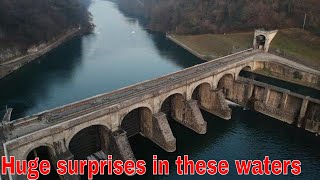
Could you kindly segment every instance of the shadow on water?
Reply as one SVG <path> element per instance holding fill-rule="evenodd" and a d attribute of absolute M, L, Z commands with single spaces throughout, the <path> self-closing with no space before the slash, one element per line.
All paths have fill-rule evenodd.
<path fill-rule="evenodd" d="M 67 42 L 54 50 L 21 68 L 18 72 L 14 73 L 0 81 L 1 92 L 0 97 L 0 115 L 4 113 L 5 104 L 10 108 L 14 108 L 12 119 L 16 119 L 69 103 L 101 93 L 103 93 L 146 80 L 155 78 L 203 62 L 177 45 L 166 39 L 164 34 L 158 33 L 154 33 L 144 30 L 145 25 L 141 19 L 127 18 L 123 18 L 119 16 L 117 11 L 111 11 L 111 15 L 117 17 L 120 21 L 124 20 L 129 22 L 114 24 L 105 22 L 100 13 L 102 12 L 100 2 L 108 8 L 117 7 L 117 4 L 106 4 L 102 1 L 93 3 L 92 12 L 96 15 L 97 29 L 100 31 L 90 38 L 77 38 Z M 116 32 L 122 32 L 117 36 L 109 35 Z M 87 84 L 87 87 L 92 86 L 92 88 L 84 88 L 82 84 Z M 123 47 L 123 54 L 117 52 Z M 134 29 L 137 35 L 131 34 Z M 116 39 L 123 41 L 120 44 Z M 132 76 L 126 79 L 125 75 Z M 136 22 L 139 22 L 138 27 L 136 27 Z M 131 60 L 137 61 L 134 64 Z M 110 28 L 110 24 L 115 26 Z M 112 47 L 112 43 L 117 44 Z M 132 25 L 128 25 L 131 21 Z M 152 57 L 152 61 L 148 60 Z"/>
<path fill-rule="evenodd" d="M 242 159 L 262 159 L 266 156 L 270 156 L 271 160 L 279 159 L 280 160 L 300 160 L 302 165 L 302 173 L 298 176 L 289 175 L 287 176 L 283 175 L 279 176 L 261 176 L 260 179 L 317 179 L 318 175 L 312 172 L 320 170 L 319 162 L 320 158 L 320 146 L 316 145 L 320 143 L 320 139 L 313 134 L 301 129 L 260 113 L 249 110 L 242 110 L 242 108 L 235 108 L 233 111 L 233 120 L 239 125 L 236 130 L 239 137 L 236 142 L 241 143 L 241 145 L 234 144 L 238 151 Z M 256 179 L 255 176 L 249 176 L 248 179 Z M 229 162 L 238 158 L 228 158 Z M 236 172 L 231 173 L 236 177 Z M 246 179 L 243 175 L 240 179 Z"/>
<path fill-rule="evenodd" d="M 130 23 L 134 21 L 134 23 L 136 19 L 137 20 L 140 26 L 143 27 L 147 27 L 148 21 L 143 15 L 138 15 L 134 13 L 128 12 L 129 11 L 125 8 L 122 8 L 119 4 L 119 2 L 112 0 L 107 0 L 105 1 L 109 1 L 113 3 L 114 3 L 114 7 L 125 17 L 126 17 L 126 21 Z M 130 6 L 129 8 L 131 8 Z"/>
<path fill-rule="evenodd" d="M 152 39 L 157 51 L 159 55 L 163 57 L 163 59 L 175 64 L 176 65 L 180 67 L 187 68 L 204 62 L 206 62 L 198 58 L 188 51 L 173 42 L 165 37 L 165 33 L 158 32 L 154 32 L 147 29 L 144 27 L 147 27 L 147 20 L 143 17 L 139 16 L 135 16 L 127 12 L 123 9 L 121 9 L 115 2 L 115 6 L 124 17 L 126 17 L 125 20 L 129 23 L 133 23 L 138 22 L 139 26 L 145 29 L 148 34 L 147 34 L 151 40 Z"/>
<path fill-rule="evenodd" d="M 318 176 L 312 173 L 314 171 L 318 172 L 320 169 L 319 163 L 320 157 L 320 147 L 316 145 L 319 144 L 320 140 L 312 134 L 277 120 L 256 112 L 238 107 L 234 107 L 232 120 L 227 121 L 219 118 L 206 112 L 202 111 L 204 118 L 208 124 L 208 129 L 206 135 L 199 135 L 178 123 L 169 120 L 172 131 L 177 140 L 177 151 L 172 153 L 167 153 L 148 139 L 138 135 L 130 138 L 130 143 L 137 160 L 146 160 L 147 174 L 143 176 L 139 176 L 129 177 L 133 179 L 209 179 L 213 177 L 208 175 L 200 176 L 177 176 L 175 162 L 177 156 L 189 155 L 189 159 L 196 160 L 202 159 L 206 161 L 213 159 L 218 161 L 224 159 L 228 160 L 230 167 L 230 171 L 227 176 L 215 175 L 219 179 L 275 179 L 292 179 L 296 177 L 290 175 L 286 176 L 237 176 L 233 161 L 236 159 L 243 160 L 254 159 L 258 159 L 262 160 L 265 156 L 270 156 L 270 160 L 278 159 L 282 160 L 287 159 L 293 160 L 296 159 L 301 160 L 303 169 L 302 173 L 299 177 L 303 179 L 311 179 Z M 152 176 L 152 155 L 158 155 L 159 160 L 164 159 L 169 160 L 170 166 L 170 176 Z M 116 179 L 128 179 L 127 175 L 118 177 L 113 176 L 107 178 Z M 101 179 L 106 178 L 106 176 L 101 176 L 94 179 Z"/>
<path fill-rule="evenodd" d="M 198 58 L 185 49 L 174 43 L 170 40 L 166 38 L 164 33 L 159 33 L 149 32 L 149 37 L 153 40 L 154 44 L 157 49 L 158 53 L 167 60 L 173 63 L 178 66 L 185 68 L 186 68 L 199 64 L 206 62 Z"/>
<path fill-rule="evenodd" d="M 175 161 L 178 156 L 182 156 L 188 154 L 190 159 L 195 159 L 199 156 L 205 151 L 218 141 L 218 140 L 223 138 L 224 134 L 228 132 L 228 130 L 233 129 L 234 124 L 228 122 L 205 112 L 203 112 L 206 119 L 210 119 L 210 122 L 208 122 L 208 129 L 212 129 L 204 135 L 200 135 L 191 130 L 177 122 L 171 119 L 168 120 L 174 136 L 176 137 L 177 144 L 177 149 L 174 153 L 169 153 L 165 151 L 157 145 L 150 140 L 140 135 L 133 136 L 129 139 L 131 147 L 134 153 L 137 160 L 146 160 L 146 165 L 147 173 L 143 176 L 139 176 L 129 177 L 132 179 L 162 179 L 168 176 L 152 176 L 152 159 L 153 155 L 157 155 L 159 160 L 168 160 L 170 164 L 170 174 L 176 174 Z M 129 176 L 123 175 L 121 176 L 111 176 L 110 179 L 128 179 Z M 100 180 L 107 178 L 105 176 L 98 176 L 94 178 Z M 208 158 L 203 158 L 208 160 Z"/>
<path fill-rule="evenodd" d="M 1 89 L 2 93 L 0 93 L 0 107 L 3 108 L 7 105 L 9 107 L 14 109 L 12 116 L 12 119 L 25 116 L 25 111 L 30 107 L 35 106 L 37 101 L 45 101 L 52 86 L 52 84 L 61 83 L 67 83 L 70 79 L 79 65 L 81 64 L 82 40 L 81 38 L 76 38 L 67 42 L 43 56 L 26 65 L 18 71 L 20 73 L 13 73 L 0 81 L 0 87 L 6 87 Z M 23 82 L 28 82 L 28 84 L 24 84 Z"/>

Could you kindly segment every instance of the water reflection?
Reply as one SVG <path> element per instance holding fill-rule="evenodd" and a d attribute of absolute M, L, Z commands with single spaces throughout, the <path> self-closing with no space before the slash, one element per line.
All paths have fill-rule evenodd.
<path fill-rule="evenodd" d="M 150 35 L 155 45 L 158 52 L 164 59 L 169 61 L 180 67 L 186 68 L 189 67 L 193 66 L 197 64 L 203 63 L 204 61 L 192 55 L 186 50 L 182 48 L 165 37 L 165 34 L 161 33 L 154 33 Z"/>
<path fill-rule="evenodd" d="M 106 1 L 94 1 L 90 6 L 90 8 L 96 28 L 93 34 L 85 36 L 72 40 L 24 67 L 20 70 L 4 79 L 0 80 L 0 86 L 5 88 L 0 95 L 0 106 L 3 111 L 4 105 L 14 108 L 13 115 L 14 119 L 32 114 L 86 98 L 102 93 L 109 92 L 116 89 L 168 74 L 193 65 L 202 62 L 181 48 L 167 40 L 163 34 L 149 32 L 144 28 L 141 20 L 133 19 L 118 11 L 114 3 Z"/>
<path fill-rule="evenodd" d="M 65 84 L 70 82 L 70 80 L 77 68 L 81 65 L 82 59 L 82 38 L 76 38 L 55 49 L 37 60 L 32 62 L 24 67 L 16 73 L 14 73 L 5 78 L 0 81 L 0 87 L 4 87 L 0 95 L 0 107 L 6 105 L 9 107 L 14 109 L 13 118 L 25 116 L 25 110 L 32 107 L 37 106 L 38 103 L 45 102 L 49 99 L 52 85 L 59 83 Z"/>
<path fill-rule="evenodd" d="M 130 138 L 130 143 L 137 159 L 142 159 L 147 161 L 147 174 L 144 176 L 136 176 L 131 179 L 210 179 L 215 178 L 232 180 L 233 179 L 288 179 L 297 178 L 291 175 L 285 176 L 237 176 L 233 162 L 236 159 L 262 159 L 266 156 L 270 156 L 271 159 L 299 159 L 302 163 L 302 173 L 298 178 L 308 179 L 312 179 L 318 176 L 312 172 L 317 172 L 320 170 L 319 161 L 320 157 L 319 153 L 320 149 L 316 144 L 320 143 L 320 140 L 312 134 L 259 113 L 248 110 L 238 107 L 233 107 L 233 115 L 231 120 L 227 121 L 217 117 L 202 110 L 202 113 L 208 124 L 207 134 L 203 135 L 199 135 L 178 123 L 170 121 L 170 126 L 177 140 L 177 151 L 172 153 L 167 153 L 148 139 L 138 135 Z M 224 159 L 228 160 L 230 167 L 230 173 L 226 176 L 217 175 L 213 176 L 206 175 L 204 176 L 179 176 L 176 172 L 175 161 L 177 156 L 182 156 L 186 154 L 189 154 L 189 159 L 197 160 L 202 159 L 206 161 L 213 159 L 218 161 Z M 159 159 L 167 159 L 170 163 L 170 176 L 152 176 L 152 155 L 157 154 Z M 117 176 L 107 177 L 113 179 L 127 179 L 127 176 L 115 177 Z M 103 180 L 106 176 L 98 176 L 94 179 Z"/>

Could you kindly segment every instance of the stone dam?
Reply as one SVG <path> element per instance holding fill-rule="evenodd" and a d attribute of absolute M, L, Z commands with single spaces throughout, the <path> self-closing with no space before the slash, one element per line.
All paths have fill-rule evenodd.
<path fill-rule="evenodd" d="M 224 57 L 198 65 L 158 78 L 120 89 L 109 93 L 103 94 L 27 117 L 15 120 L 10 120 L 11 108 L 1 123 L 0 137 L 3 144 L 0 149 L 1 156 L 14 156 L 20 160 L 30 159 L 38 154 L 45 154 L 54 164 L 60 159 L 70 160 L 75 159 L 84 159 L 93 154 L 98 153 L 103 157 L 107 154 L 111 154 L 118 160 L 136 159 L 127 139 L 139 133 L 167 151 L 172 152 L 176 150 L 176 141 L 167 119 L 171 118 L 188 128 L 200 134 L 205 134 L 207 130 L 207 124 L 201 113 L 201 109 L 227 120 L 231 119 L 232 111 L 228 104 L 230 101 L 306 130 L 312 133 L 320 134 L 320 100 L 294 93 L 288 90 L 239 76 L 241 71 L 253 71 L 261 69 L 279 73 L 299 72 L 301 79 L 316 87 L 320 87 L 320 76 L 319 72 L 277 56 L 257 50 L 250 49 L 244 52 Z M 15 176 L 7 177 L 3 176 L 2 179 L 26 179 L 26 176 Z M 79 179 L 79 176 L 65 176 L 60 179 Z"/>

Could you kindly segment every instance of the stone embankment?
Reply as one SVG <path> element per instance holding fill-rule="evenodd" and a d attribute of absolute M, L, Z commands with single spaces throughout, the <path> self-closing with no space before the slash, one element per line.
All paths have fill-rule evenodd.
<path fill-rule="evenodd" d="M 166 37 L 176 44 L 180 46 L 194 55 L 199 58 L 205 61 L 208 61 L 204 58 L 205 56 L 195 51 L 191 48 L 177 40 L 174 36 L 175 35 L 166 34 Z"/>
<path fill-rule="evenodd" d="M 36 51 L 31 52 L 26 55 L 4 62 L 3 61 L 0 65 L 0 79 L 1 79 L 19 69 L 30 62 L 36 59 L 52 50 L 56 48 L 60 45 L 68 40 L 72 39 L 72 38 L 81 34 L 82 34 L 82 29 L 80 28 L 74 28 L 63 35 L 56 40 L 47 45 L 48 46 L 43 47 Z"/>

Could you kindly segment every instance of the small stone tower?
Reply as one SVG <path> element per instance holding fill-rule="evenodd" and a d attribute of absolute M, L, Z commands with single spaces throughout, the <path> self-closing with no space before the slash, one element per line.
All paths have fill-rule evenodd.
<path fill-rule="evenodd" d="M 268 31 L 260 29 L 256 29 L 254 34 L 253 47 L 255 49 L 260 49 L 266 52 L 268 52 L 270 45 L 271 42 L 275 36 L 277 34 L 278 30 Z"/>

